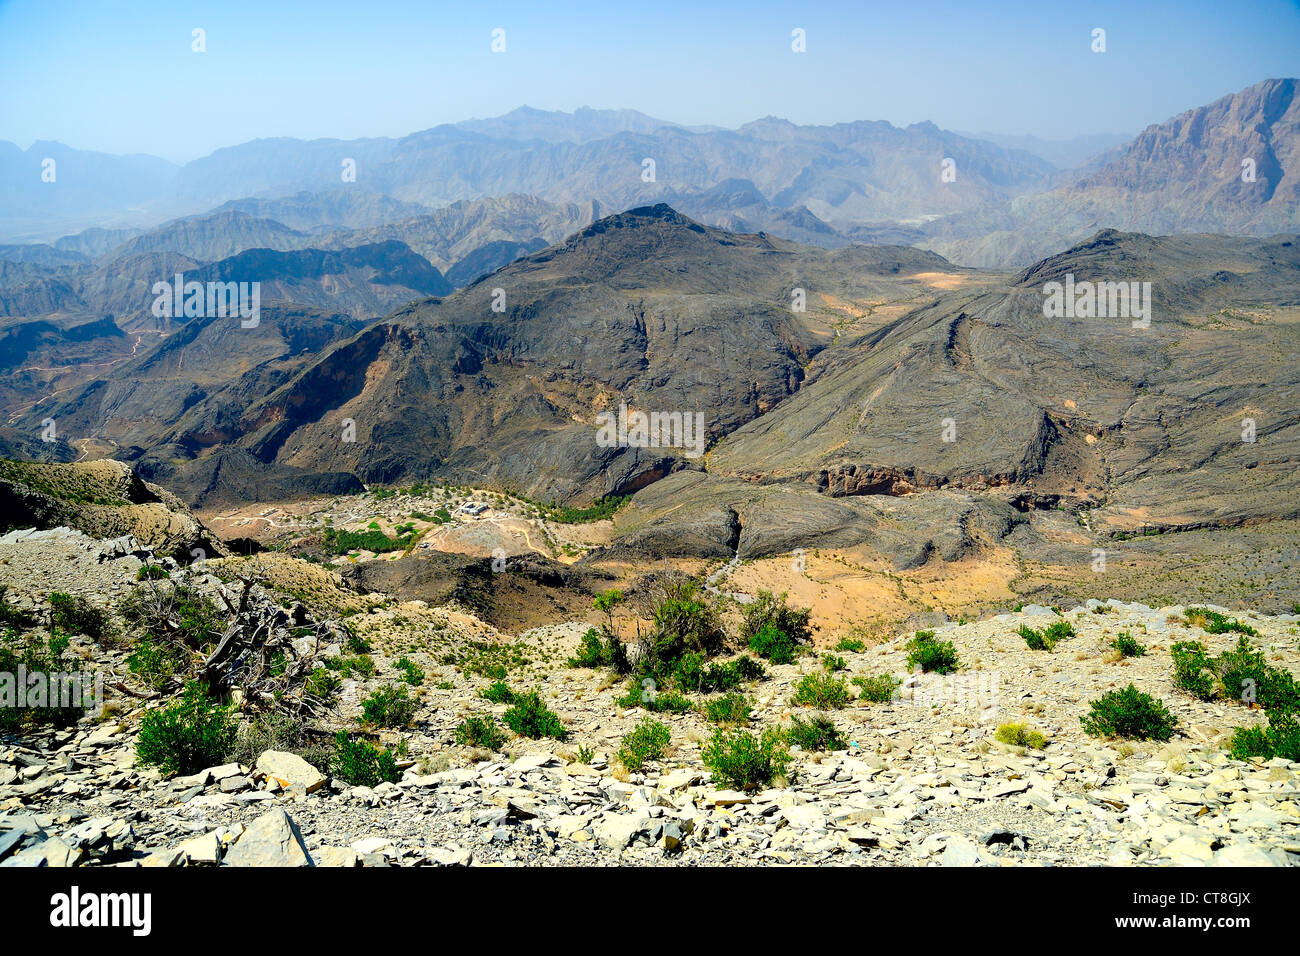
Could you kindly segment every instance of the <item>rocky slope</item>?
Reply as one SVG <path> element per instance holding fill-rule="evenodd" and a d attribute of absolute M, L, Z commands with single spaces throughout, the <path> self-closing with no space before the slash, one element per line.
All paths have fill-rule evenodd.
<path fill-rule="evenodd" d="M 712 780 L 699 755 L 710 726 L 698 712 L 656 715 L 671 731 L 665 756 L 629 773 L 613 759 L 620 740 L 645 714 L 614 703 L 620 692 L 602 673 L 563 666 L 585 624 L 578 621 L 503 635 L 456 608 L 377 600 L 372 594 L 347 621 L 352 632 L 373 644 L 380 668 L 373 677 L 345 681 L 330 719 L 349 724 L 368 690 L 398 678 L 392 659 L 407 655 L 428 673 L 411 726 L 380 735 L 409 749 L 400 782 L 351 787 L 280 750 L 264 753 L 168 780 L 135 763 L 133 736 L 149 701 L 121 693 L 122 654 L 76 639 L 88 661 L 113 670 L 111 719 L 4 740 L 0 752 L 0 865 L 260 865 L 699 864 L 1287 866 L 1300 864 L 1300 764 L 1232 761 L 1220 748 L 1229 727 L 1256 722 L 1259 713 L 1234 704 L 1197 701 L 1172 686 L 1168 648 L 1175 640 L 1200 639 L 1221 651 L 1233 642 L 1188 625 L 1179 608 L 1096 601 L 1061 614 L 1036 606 L 937 628 L 938 638 L 952 642 L 964 665 L 952 678 L 918 677 L 891 703 L 851 699 L 827 714 L 848 743 L 833 752 L 796 752 L 786 781 L 752 792 L 731 791 Z M 20 602 L 38 601 L 47 587 L 102 599 L 129 591 L 149 554 L 137 545 L 115 549 L 70 531 L 38 542 L 19 533 L 0 538 L 0 559 L 14 576 Z M 452 730 L 466 717 L 504 711 L 476 694 L 492 680 L 470 666 L 478 649 L 497 647 L 512 685 L 538 688 L 572 734 L 564 746 L 514 737 L 493 755 L 456 745 Z M 1130 682 L 1166 701 L 1180 728 L 1169 744 L 1109 742 L 1085 736 L 1078 724 L 1090 698 Z M 790 703 L 795 682 L 823 665 L 806 656 L 746 688 L 753 701 L 753 726 L 778 726 L 807 711 Z M 1274 664 L 1297 672 L 1300 617 L 1237 612 Z M 844 677 L 905 672 L 905 635 L 871 648 L 843 651 Z M 1070 621 L 1076 633 L 1051 652 L 1029 651 L 1015 628 Z M 991 736 L 995 725 L 1024 722 L 1047 736 L 1042 750 L 1006 745 Z M 218 592 L 227 569 L 218 561 L 188 572 L 167 561 L 174 578 Z M 1109 646 L 1120 631 L 1132 633 L 1148 650 L 1142 658 L 1119 658 Z"/>

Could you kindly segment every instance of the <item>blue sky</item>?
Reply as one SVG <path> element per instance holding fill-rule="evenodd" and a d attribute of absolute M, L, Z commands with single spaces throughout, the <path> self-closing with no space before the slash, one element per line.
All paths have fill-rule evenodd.
<path fill-rule="evenodd" d="M 546 109 L 630 107 L 680 123 L 732 126 L 769 114 L 808 124 L 882 118 L 901 126 L 928 119 L 948 129 L 1064 138 L 1091 133 L 1129 133 L 1269 77 L 1300 75 L 1300 10 L 1294 2 L 955 3 L 677 2 L 528 3 L 350 2 L 205 2 L 0 0 L 0 136 L 25 148 L 38 138 L 112 152 L 149 152 L 181 162 L 256 137 L 394 136 L 465 118 L 497 115 L 524 104 Z M 807 54 L 791 53 L 790 32 L 797 26 L 807 33 Z M 492 54 L 490 33 L 496 26 L 506 30 L 506 53 Z M 1107 29 L 1107 52 L 1089 50 L 1094 27 Z M 191 29 L 206 30 L 207 53 L 191 52 Z"/>

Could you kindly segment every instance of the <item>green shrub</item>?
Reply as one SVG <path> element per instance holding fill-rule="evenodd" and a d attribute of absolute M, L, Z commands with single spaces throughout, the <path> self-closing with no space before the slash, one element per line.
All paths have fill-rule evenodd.
<path fill-rule="evenodd" d="M 1021 747 L 1036 749 L 1043 749 L 1047 743 L 1046 738 L 1040 733 L 1018 723 L 1008 723 L 998 727 L 995 733 L 995 739 L 1003 743 Z"/>
<path fill-rule="evenodd" d="M 309 674 L 304 684 L 304 693 L 308 696 L 322 701 L 326 700 L 337 690 L 341 683 L 341 679 L 328 669 L 324 667 L 316 667 Z"/>
<path fill-rule="evenodd" d="M 511 704 L 515 698 L 515 694 L 507 684 L 502 681 L 498 681 L 479 691 L 480 697 L 494 703 L 503 704 Z"/>
<path fill-rule="evenodd" d="M 1249 760 L 1253 758 L 1268 760 L 1278 757 L 1294 762 L 1300 762 L 1300 722 L 1294 712 L 1276 711 L 1268 714 L 1268 727 L 1235 728 L 1228 748 L 1232 757 L 1239 760 Z"/>
<path fill-rule="evenodd" d="M 1033 650 L 1051 651 L 1059 641 L 1074 634 L 1073 627 L 1067 622 L 1057 620 L 1041 631 L 1030 628 L 1022 624 L 1018 630 L 1019 635 L 1025 640 L 1028 647 Z"/>
<path fill-rule="evenodd" d="M 171 574 L 161 566 L 152 564 L 144 564 L 138 571 L 136 577 L 137 581 L 169 579 Z"/>
<path fill-rule="evenodd" d="M 7 625 L 0 639 L 0 673 L 12 675 L 15 682 L 20 667 L 29 675 L 46 674 L 50 706 L 34 707 L 0 706 L 0 731 L 15 731 L 30 723 L 63 726 L 75 724 L 93 703 L 93 689 L 85 678 L 79 678 L 80 687 L 71 681 L 60 684 L 50 675 L 67 674 L 72 668 L 64 662 L 70 639 L 64 634 L 57 632 L 43 638 L 35 634 L 24 634 Z"/>
<path fill-rule="evenodd" d="M 865 641 L 845 637 L 840 640 L 834 649 L 837 651 L 844 651 L 858 653 L 863 653 L 866 649 Z"/>
<path fill-rule="evenodd" d="M 646 761 L 661 759 L 671 739 L 670 731 L 667 725 L 649 718 L 644 718 L 633 731 L 623 737 L 617 756 L 627 770 L 638 771 L 642 769 Z"/>
<path fill-rule="evenodd" d="M 68 633 L 85 635 L 98 643 L 103 643 L 114 638 L 116 631 L 112 617 L 107 611 L 92 604 L 84 597 L 76 597 L 60 592 L 51 592 L 48 597 L 51 610 L 51 622 L 54 627 Z"/>
<path fill-rule="evenodd" d="M 1127 658 L 1145 656 L 1146 648 L 1126 631 L 1118 633 L 1116 640 L 1110 645 L 1123 656 Z"/>
<path fill-rule="evenodd" d="M 569 667 L 578 668 L 595 668 L 610 664 L 608 647 L 596 628 L 589 628 L 581 639 L 577 653 L 567 661 Z"/>
<path fill-rule="evenodd" d="M 502 721 L 517 734 L 534 739 L 549 737 L 562 741 L 567 740 L 568 734 L 559 717 L 545 706 L 537 692 L 533 691 L 526 694 L 516 694 L 513 699 L 513 705 L 504 713 Z"/>
<path fill-rule="evenodd" d="M 891 701 L 902 681 L 888 674 L 870 676 L 861 676 L 853 678 L 853 683 L 859 686 L 862 691 L 861 698 L 870 702 L 882 703 Z"/>
<path fill-rule="evenodd" d="M 352 656 L 325 657 L 323 662 L 325 667 L 337 672 L 345 678 L 358 674 L 364 677 L 370 677 L 374 675 L 376 667 L 372 658 L 366 654 Z"/>
<path fill-rule="evenodd" d="M 140 678 L 155 691 L 159 691 L 168 685 L 178 671 L 185 672 L 188 664 L 188 655 L 183 646 L 161 643 L 149 637 L 140 640 L 131 654 L 127 658 L 128 669 Z"/>
<path fill-rule="evenodd" d="M 685 654 L 695 652 L 709 657 L 721 651 L 725 637 L 716 608 L 709 604 L 696 581 L 687 581 L 668 586 L 653 612 L 653 630 L 650 636 L 650 652 L 641 663 L 643 669 L 661 674 L 672 669 Z"/>
<path fill-rule="evenodd" d="M 691 702 L 681 694 L 674 691 L 661 692 L 644 684 L 638 684 L 634 679 L 625 695 L 615 701 L 618 706 L 628 709 L 639 708 L 655 712 L 683 713 L 691 709 Z"/>
<path fill-rule="evenodd" d="M 713 723 L 728 724 L 747 724 L 752 718 L 752 709 L 746 697 L 738 693 L 731 693 L 705 702 L 704 707 L 706 718 Z"/>
<path fill-rule="evenodd" d="M 1254 628 L 1235 619 L 1230 619 L 1221 613 L 1204 607 L 1188 607 L 1185 616 L 1186 623 L 1190 626 L 1198 626 L 1207 633 L 1218 634 L 1237 632 L 1251 636 L 1258 636 L 1258 632 Z"/>
<path fill-rule="evenodd" d="M 753 680 L 765 676 L 765 671 L 760 663 L 747 656 L 741 656 L 729 661 L 706 663 L 702 654 L 695 652 L 684 655 L 678 662 L 673 673 L 673 681 L 680 690 L 701 693 L 719 692 L 735 688 L 747 680 Z"/>
<path fill-rule="evenodd" d="M 1121 737 L 1131 739 L 1168 741 L 1178 723 L 1161 701 L 1137 690 L 1131 683 L 1124 689 L 1110 692 L 1091 702 L 1089 714 L 1081 718 L 1082 727 L 1089 735 L 1103 737 Z"/>
<path fill-rule="evenodd" d="M 1218 682 L 1215 676 L 1213 662 L 1201 642 L 1191 641 L 1177 643 L 1172 646 L 1171 655 L 1174 666 L 1173 678 L 1175 685 L 1202 700 L 1210 700 L 1216 695 Z"/>
<path fill-rule="evenodd" d="M 822 655 L 822 663 L 825 670 L 832 673 L 844 670 L 848 667 L 843 658 L 829 652 Z"/>
<path fill-rule="evenodd" d="M 335 739 L 335 750 L 330 763 L 330 775 L 354 786 L 374 787 L 385 782 L 395 783 L 400 780 L 401 774 L 396 765 L 396 757 L 392 749 L 379 747 L 363 740 L 352 740 L 345 732 L 339 731 Z"/>
<path fill-rule="evenodd" d="M 798 643 L 789 635 L 770 623 L 764 623 L 750 639 L 748 646 L 753 652 L 775 664 L 787 664 L 793 662 L 799 647 Z"/>
<path fill-rule="evenodd" d="M 202 686 L 195 680 L 186 684 L 180 701 L 167 707 L 151 711 L 143 716 L 136 744 L 137 754 L 142 764 L 157 767 L 167 776 L 191 774 L 226 762 L 234 746 L 238 723 L 230 708 L 209 700 Z"/>
<path fill-rule="evenodd" d="M 408 658 L 404 656 L 398 659 L 395 666 L 399 670 L 403 672 L 403 679 L 408 685 L 417 686 L 421 685 L 425 682 L 426 676 L 424 671 Z"/>
<path fill-rule="evenodd" d="M 468 718 L 456 727 L 454 739 L 457 744 L 464 746 L 480 747 L 493 751 L 500 751 L 506 743 L 506 737 L 499 727 L 494 718 L 489 715 L 482 717 L 474 717 Z"/>
<path fill-rule="evenodd" d="M 907 645 L 908 654 L 907 661 L 909 669 L 920 666 L 923 672 L 935 672 L 946 675 L 957 670 L 960 664 L 954 645 L 950 642 L 937 642 L 933 631 L 917 631 L 914 637 Z"/>
<path fill-rule="evenodd" d="M 760 736 L 743 731 L 715 730 L 710 740 L 703 749 L 702 758 L 717 783 L 733 789 L 750 790 L 767 784 L 776 778 L 784 775 L 791 758 L 781 732 L 769 727 Z"/>
<path fill-rule="evenodd" d="M 843 737 L 836 729 L 832 721 L 824 714 L 816 714 L 807 722 L 797 716 L 793 717 L 791 726 L 785 731 L 786 739 L 792 744 L 796 744 L 806 751 L 835 751 L 847 749 L 847 743 Z"/>
<path fill-rule="evenodd" d="M 849 701 L 848 691 L 844 681 L 822 673 L 812 673 L 804 676 L 796 686 L 792 698 L 792 703 L 796 705 L 816 707 L 820 709 L 831 708 L 843 708 Z"/>
<path fill-rule="evenodd" d="M 371 726 L 401 728 L 409 725 L 414 717 L 417 707 L 417 702 L 408 696 L 406 687 L 389 685 L 373 692 L 362 703 L 362 723 Z"/>
<path fill-rule="evenodd" d="M 789 607 L 786 594 L 775 595 L 771 592 L 760 589 L 756 599 L 744 607 L 741 637 L 750 642 L 765 626 L 770 625 L 790 639 L 795 645 L 811 643 L 810 610 Z"/>
<path fill-rule="evenodd" d="M 369 654 L 372 650 L 371 644 L 363 637 L 355 634 L 349 633 L 345 641 L 345 648 L 349 653 L 359 655 Z"/>
<path fill-rule="evenodd" d="M 1255 703 L 1271 714 L 1276 711 L 1291 713 L 1300 712 L 1300 685 L 1287 669 L 1269 665 L 1263 653 L 1253 648 L 1247 637 L 1241 635 L 1235 648 L 1219 656 L 1216 666 L 1225 696 L 1243 703 Z"/>

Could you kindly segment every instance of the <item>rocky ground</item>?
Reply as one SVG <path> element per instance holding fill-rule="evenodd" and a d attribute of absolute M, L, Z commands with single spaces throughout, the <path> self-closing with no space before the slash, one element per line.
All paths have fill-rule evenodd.
<path fill-rule="evenodd" d="M 107 716 L 0 742 L 0 865 L 180 865 L 314 862 L 319 865 L 521 864 L 1176 865 L 1300 865 L 1300 764 L 1231 761 L 1222 746 L 1232 727 L 1262 722 L 1262 713 L 1231 703 L 1196 701 L 1171 684 L 1169 647 L 1179 640 L 1201 639 L 1216 653 L 1236 642 L 1186 624 L 1183 608 L 1096 601 L 1061 612 L 1033 605 L 975 621 L 940 624 L 936 636 L 954 644 L 964 666 L 946 680 L 930 676 L 900 699 L 881 704 L 862 701 L 851 677 L 906 673 L 906 634 L 860 651 L 840 649 L 850 701 L 827 712 L 850 745 L 837 753 L 795 753 L 788 778 L 771 788 L 741 794 L 713 783 L 700 752 L 713 727 L 699 711 L 654 715 L 672 730 L 665 758 L 630 773 L 614 758 L 620 741 L 646 714 L 617 704 L 625 685 L 604 671 L 565 666 L 588 622 L 576 620 L 512 634 L 495 629 L 464 608 L 348 593 L 328 569 L 295 562 L 337 594 L 346 630 L 372 644 L 376 674 L 344 680 L 325 725 L 353 729 L 365 694 L 398 680 L 395 658 L 406 655 L 426 672 L 412 725 L 380 734 L 384 743 L 404 745 L 401 782 L 367 789 L 328 778 L 294 755 L 272 752 L 173 780 L 136 764 L 133 743 L 140 716 L 156 703 L 124 667 L 124 651 L 74 641 L 74 652 L 110 675 Z M 10 601 L 35 605 L 56 588 L 112 602 L 130 590 L 150 553 L 131 538 L 105 541 L 58 529 L 0 537 L 0 581 L 10 586 Z M 500 674 L 517 690 L 537 689 L 571 734 L 565 743 L 514 737 L 496 755 L 455 744 L 452 732 L 465 717 L 505 711 L 478 694 Z M 1165 701 L 1180 727 L 1168 744 L 1097 740 L 1083 734 L 1079 721 L 1092 698 L 1131 683 Z M 824 664 L 811 653 L 744 688 L 753 705 L 753 728 L 781 726 L 808 710 L 790 704 L 795 683 Z M 1271 663 L 1300 672 L 1300 616 L 1258 614 L 1240 608 L 1229 611 L 1255 629 Z M 239 559 L 213 560 L 187 570 L 160 558 L 175 577 L 219 591 Z M 1076 632 L 1051 651 L 1029 651 L 1016 629 L 1065 619 Z M 1045 749 L 1028 750 L 996 741 L 995 727 L 1014 720 L 1046 735 Z M 1148 648 L 1143 658 L 1120 658 L 1109 644 L 1125 630 Z"/>

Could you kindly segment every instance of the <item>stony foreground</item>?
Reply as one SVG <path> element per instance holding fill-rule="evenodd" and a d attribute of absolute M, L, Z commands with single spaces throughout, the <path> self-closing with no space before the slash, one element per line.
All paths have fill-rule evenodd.
<path fill-rule="evenodd" d="M 478 629 L 471 636 L 526 648 L 529 662 L 509 679 L 522 689 L 538 688 L 572 733 L 567 745 L 516 738 L 494 756 L 454 745 L 451 731 L 466 715 L 501 712 L 477 694 L 490 681 L 438 661 L 465 614 L 410 602 L 378 607 L 348 620 L 377 642 L 397 628 L 405 651 L 430 672 L 412 727 L 388 735 L 408 748 L 402 781 L 369 789 L 331 780 L 291 753 L 264 752 L 251 766 L 233 763 L 170 781 L 136 764 L 134 738 L 142 703 L 125 696 L 123 718 L 0 740 L 0 865 L 620 865 L 1300 865 L 1300 764 L 1231 761 L 1221 746 L 1233 726 L 1259 722 L 1261 714 L 1233 703 L 1197 701 L 1172 686 L 1168 648 L 1175 641 L 1200 639 L 1219 652 L 1235 641 L 1187 626 L 1181 609 L 1094 601 L 1063 613 L 1035 606 L 973 622 L 938 625 L 938 638 L 954 642 L 964 667 L 953 679 L 920 687 L 912 698 L 877 704 L 855 699 L 828 714 L 851 744 L 830 755 L 797 752 L 786 785 L 751 793 L 725 791 L 712 783 L 699 754 L 711 727 L 698 712 L 654 715 L 672 728 L 672 747 L 643 773 L 629 773 L 612 758 L 619 742 L 646 714 L 614 703 L 624 690 L 604 672 L 564 666 L 585 624 L 571 622 L 512 637 Z M 0 541 L 0 565 L 20 594 L 56 587 L 119 596 L 130 588 L 141 562 L 134 545 L 59 534 Z M 1079 729 L 1089 699 L 1131 682 L 1166 701 L 1180 728 L 1169 744 L 1095 740 Z M 748 687 L 756 728 L 781 725 L 795 712 L 790 693 L 801 676 L 822 666 L 811 654 Z M 1250 623 L 1272 662 L 1297 670 L 1300 617 L 1237 612 Z M 845 677 L 906 672 L 902 634 L 892 642 L 843 655 Z M 1077 633 L 1050 652 L 1029 651 L 1015 629 L 1068 619 Z M 363 693 L 394 678 L 379 654 L 381 672 L 369 680 L 344 682 L 334 720 L 348 727 Z M 1026 723 L 1048 737 L 1044 751 L 1029 751 L 997 742 L 993 730 L 1008 720 Z M 1118 658 L 1109 643 L 1125 630 L 1149 649 L 1142 658 Z M 118 652 L 99 661 L 124 676 Z M 190 579 L 222 587 L 211 574 Z"/>

